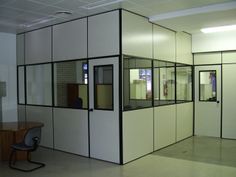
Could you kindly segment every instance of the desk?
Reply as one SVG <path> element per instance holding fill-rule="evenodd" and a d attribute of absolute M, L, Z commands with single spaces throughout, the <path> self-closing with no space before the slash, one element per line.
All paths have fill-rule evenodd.
<path fill-rule="evenodd" d="M 24 136 L 28 129 L 36 127 L 43 127 L 43 123 L 37 122 L 2 122 L 4 123 L 0 123 L 0 160 L 8 160 L 11 152 L 11 147 L 10 147 L 12 144 L 21 142 L 23 140 Z M 26 160 L 27 158 L 27 153 L 25 152 L 17 152 L 16 157 L 17 160 Z"/>

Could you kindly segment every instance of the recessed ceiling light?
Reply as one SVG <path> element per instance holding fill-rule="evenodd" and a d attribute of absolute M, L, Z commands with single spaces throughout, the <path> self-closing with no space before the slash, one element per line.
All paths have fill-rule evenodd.
<path fill-rule="evenodd" d="M 223 26 L 215 27 L 205 28 L 201 29 L 201 32 L 206 33 L 211 33 L 220 32 L 229 31 L 236 30 L 236 25 L 231 25 L 227 26 Z"/>
<path fill-rule="evenodd" d="M 88 10 L 95 9 L 101 7 L 107 6 L 110 5 L 124 1 L 125 0 L 102 0 L 92 3 L 90 3 L 84 6 L 82 6 L 80 7 Z"/>
<path fill-rule="evenodd" d="M 63 18 L 67 17 L 73 14 L 72 13 L 71 11 L 57 11 L 55 14 L 55 16 Z"/>

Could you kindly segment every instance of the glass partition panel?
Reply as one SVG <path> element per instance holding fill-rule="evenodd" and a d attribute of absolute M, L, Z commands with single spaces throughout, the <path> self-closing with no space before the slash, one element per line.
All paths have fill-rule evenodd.
<path fill-rule="evenodd" d="M 26 76 L 27 100 L 27 104 L 40 105 L 51 106 L 52 104 L 52 87 L 51 64 L 41 64 L 39 65 L 34 65 L 26 66 Z"/>
<path fill-rule="evenodd" d="M 124 101 L 124 110 L 130 110 L 148 107 L 152 107 L 152 60 L 139 58 L 124 56 L 124 93 L 123 97 Z"/>
<path fill-rule="evenodd" d="M 88 71 L 87 62 L 86 60 L 76 60 L 78 61 L 74 61 L 62 62 L 54 63 L 54 100 L 55 106 L 60 107 L 73 108 L 84 109 L 88 108 L 87 95 Z"/>
<path fill-rule="evenodd" d="M 94 69 L 94 109 L 113 110 L 113 65 L 107 65 L 103 66 L 95 66 Z"/>
<path fill-rule="evenodd" d="M 25 67 L 23 66 L 19 66 L 18 69 L 17 73 L 18 71 L 18 103 L 21 104 L 25 104 Z"/>
<path fill-rule="evenodd" d="M 199 92 L 199 100 L 202 101 L 216 101 L 217 96 L 216 85 L 216 71 L 214 70 L 212 71 L 200 71 L 199 74 L 200 87 Z"/>
<path fill-rule="evenodd" d="M 190 66 L 182 66 L 178 65 L 176 68 L 176 84 L 177 103 L 185 102 L 188 101 L 192 101 L 192 67 Z"/>
<path fill-rule="evenodd" d="M 174 63 L 159 61 L 154 61 L 154 104 L 156 106 L 168 104 L 174 104 L 175 102 L 175 65 Z"/>

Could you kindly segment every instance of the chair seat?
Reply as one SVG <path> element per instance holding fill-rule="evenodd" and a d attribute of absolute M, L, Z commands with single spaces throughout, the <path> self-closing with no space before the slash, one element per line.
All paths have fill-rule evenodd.
<path fill-rule="evenodd" d="M 12 148 L 17 150 L 24 151 L 29 151 L 34 149 L 32 148 L 34 147 L 30 146 L 25 145 L 23 142 L 21 143 L 11 145 Z"/>

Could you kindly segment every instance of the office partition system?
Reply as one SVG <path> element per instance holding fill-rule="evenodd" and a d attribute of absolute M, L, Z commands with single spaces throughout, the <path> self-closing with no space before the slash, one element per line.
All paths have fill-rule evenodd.
<path fill-rule="evenodd" d="M 21 118 L 25 115 L 27 120 L 37 120 L 44 123 L 42 145 L 48 147 L 88 157 L 99 159 L 116 163 L 123 164 L 188 137 L 192 135 L 193 118 L 192 99 L 192 60 L 190 47 L 184 47 L 192 41 L 187 33 L 177 33 L 172 30 L 150 23 L 147 18 L 122 9 L 112 11 L 94 15 L 47 27 L 23 33 L 18 35 L 18 94 L 19 114 Z M 184 110 L 187 114 L 183 115 Z"/>

